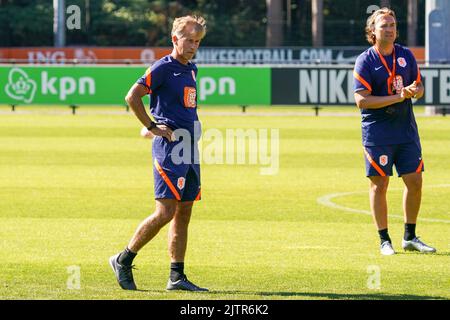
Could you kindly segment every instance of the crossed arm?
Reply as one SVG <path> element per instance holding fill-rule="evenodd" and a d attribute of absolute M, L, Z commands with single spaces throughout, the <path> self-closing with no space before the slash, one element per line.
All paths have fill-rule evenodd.
<path fill-rule="evenodd" d="M 419 99 L 423 96 L 424 92 L 424 88 L 422 83 L 417 84 L 415 80 L 412 84 L 402 89 L 400 93 L 394 95 L 386 96 L 373 96 L 369 90 L 363 90 L 359 91 L 354 94 L 356 105 L 361 109 L 377 109 L 381 108 L 412 98 Z"/>

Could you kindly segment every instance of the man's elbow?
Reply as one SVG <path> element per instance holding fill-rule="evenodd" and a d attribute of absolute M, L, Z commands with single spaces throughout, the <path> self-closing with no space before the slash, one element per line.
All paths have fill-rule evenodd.
<path fill-rule="evenodd" d="M 366 107 L 366 103 L 365 105 L 364 101 L 359 101 L 359 103 L 357 103 L 358 108 L 361 109 L 365 109 Z"/>
<path fill-rule="evenodd" d="M 363 98 L 358 97 L 357 99 L 355 96 L 355 101 L 358 108 L 360 109 L 364 109 L 365 107 L 365 99 Z"/>
<path fill-rule="evenodd" d="M 128 105 L 132 104 L 132 102 L 134 99 L 133 95 L 130 91 L 125 97 L 125 100 Z"/>

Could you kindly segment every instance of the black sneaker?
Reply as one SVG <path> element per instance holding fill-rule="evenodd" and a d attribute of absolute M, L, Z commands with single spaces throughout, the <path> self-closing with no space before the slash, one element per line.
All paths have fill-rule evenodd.
<path fill-rule="evenodd" d="M 118 261 L 118 260 L 120 253 L 111 257 L 110 256 L 109 262 L 115 274 L 117 280 L 122 289 L 127 290 L 137 290 L 137 288 L 133 278 L 132 270 L 135 266 L 129 266 L 121 265 Z"/>
<path fill-rule="evenodd" d="M 171 281 L 169 278 L 166 290 L 180 290 L 191 291 L 204 292 L 209 291 L 209 290 L 205 288 L 201 288 L 197 286 L 188 280 L 186 276 L 182 276 L 184 277 L 177 281 Z"/>

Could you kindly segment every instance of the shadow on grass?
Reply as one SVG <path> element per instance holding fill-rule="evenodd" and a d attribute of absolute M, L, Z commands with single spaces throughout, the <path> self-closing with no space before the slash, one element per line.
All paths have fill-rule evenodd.
<path fill-rule="evenodd" d="M 415 255 L 438 256 L 450 256 L 450 252 L 439 252 L 439 251 L 435 253 L 423 253 L 416 251 L 412 252 L 408 252 L 400 251 L 395 253 L 398 255 Z"/>
<path fill-rule="evenodd" d="M 168 292 L 184 294 L 196 294 L 200 296 L 217 295 L 249 295 L 262 298 L 267 297 L 275 297 L 277 296 L 281 298 L 286 297 L 298 297 L 299 299 L 318 298 L 337 300 L 448 300 L 448 297 L 422 295 L 400 294 L 367 293 L 363 294 L 348 294 L 308 292 L 276 292 L 278 291 L 270 292 L 246 291 L 227 291 L 215 290 L 207 292 L 200 292 L 177 291 L 155 290 L 138 289 L 137 292 L 143 292 L 163 294 L 167 294 Z"/>
<path fill-rule="evenodd" d="M 212 291 L 208 294 L 217 294 L 252 295 L 264 297 L 276 296 L 285 297 L 298 297 L 300 300 L 303 296 L 304 299 L 313 298 L 320 298 L 338 300 L 449 300 L 445 297 L 435 296 L 416 295 L 404 294 L 384 294 L 378 293 L 369 294 L 371 293 L 363 294 L 348 294 L 328 293 L 306 292 L 263 292 L 241 291 Z"/>
<path fill-rule="evenodd" d="M 151 293 L 166 294 L 171 291 L 163 290 L 157 290 L 141 289 L 136 289 L 138 290 L 130 291 L 128 292 L 146 292 Z"/>

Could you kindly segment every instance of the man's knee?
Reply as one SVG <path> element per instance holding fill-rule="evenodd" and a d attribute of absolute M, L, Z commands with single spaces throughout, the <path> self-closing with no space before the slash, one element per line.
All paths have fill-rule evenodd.
<path fill-rule="evenodd" d="M 192 209 L 194 202 L 192 201 L 181 201 L 177 203 L 177 211 L 185 213 L 188 213 L 192 211 Z"/>
<path fill-rule="evenodd" d="M 190 218 L 192 211 L 193 205 L 193 201 L 188 201 L 190 202 L 178 202 L 177 205 L 175 217 L 178 223 L 185 223 L 185 224 L 189 223 Z"/>
<path fill-rule="evenodd" d="M 409 191 L 421 191 L 422 187 L 422 182 L 423 182 L 422 178 L 422 174 L 418 173 L 412 173 L 404 176 L 403 177 L 406 187 Z"/>
<path fill-rule="evenodd" d="M 383 194 L 387 193 L 388 185 L 389 185 L 389 181 L 388 177 L 370 177 L 371 182 L 370 187 L 371 191 L 377 194 Z"/>
<path fill-rule="evenodd" d="M 160 224 L 164 225 L 170 222 L 173 218 L 175 214 L 177 206 L 176 200 L 168 199 L 159 199 L 155 201 L 157 203 L 155 211 L 155 215 L 158 220 Z"/>

